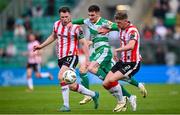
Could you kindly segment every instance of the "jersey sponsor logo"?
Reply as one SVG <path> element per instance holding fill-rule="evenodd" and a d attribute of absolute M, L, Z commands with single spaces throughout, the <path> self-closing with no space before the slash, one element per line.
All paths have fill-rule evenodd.
<path fill-rule="evenodd" d="M 69 36 L 62 34 L 58 34 L 58 36 L 67 38 Z M 76 35 L 71 35 L 73 37 Z"/>

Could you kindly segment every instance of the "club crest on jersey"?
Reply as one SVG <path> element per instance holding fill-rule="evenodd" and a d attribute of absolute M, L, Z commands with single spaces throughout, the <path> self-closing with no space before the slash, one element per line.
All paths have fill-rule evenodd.
<path fill-rule="evenodd" d="M 81 36 L 83 35 L 83 31 L 81 29 L 79 32 L 80 37 Z"/>
<path fill-rule="evenodd" d="M 135 37 L 135 32 L 133 32 L 132 34 L 131 32 L 130 39 L 136 38 Z"/>

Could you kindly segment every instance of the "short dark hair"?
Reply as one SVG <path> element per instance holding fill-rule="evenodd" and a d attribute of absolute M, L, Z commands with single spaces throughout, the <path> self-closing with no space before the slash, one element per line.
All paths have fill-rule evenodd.
<path fill-rule="evenodd" d="M 59 13 L 63 12 L 64 13 L 69 12 L 70 14 L 70 10 L 69 7 L 63 6 L 65 7 L 61 7 L 59 10 Z"/>
<path fill-rule="evenodd" d="M 116 12 L 115 16 L 114 17 L 115 19 L 120 20 L 128 19 L 128 16 L 126 12 Z"/>
<path fill-rule="evenodd" d="M 99 12 L 100 10 L 99 6 L 97 5 L 91 5 L 90 7 L 89 5 L 88 11 L 91 12 Z"/>

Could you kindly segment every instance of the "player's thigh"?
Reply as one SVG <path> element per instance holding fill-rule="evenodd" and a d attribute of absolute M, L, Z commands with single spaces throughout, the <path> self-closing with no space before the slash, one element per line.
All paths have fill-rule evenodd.
<path fill-rule="evenodd" d="M 67 69 L 68 71 L 69 67 L 65 65 L 62 65 L 62 66 L 58 74 L 58 79 L 62 81 L 63 74 Z"/>
<path fill-rule="evenodd" d="M 119 72 L 121 71 L 117 71 L 112 75 L 114 76 L 110 77 L 110 82 L 113 82 L 123 79 L 124 76 L 123 73 Z"/>
<path fill-rule="evenodd" d="M 108 73 L 105 78 L 103 82 L 103 84 L 107 84 L 109 82 L 110 78 L 113 74 L 111 71 L 109 72 Z"/>
<path fill-rule="evenodd" d="M 109 84 L 109 83 L 117 81 L 123 78 L 123 74 L 119 71 L 116 71 L 114 74 L 111 70 L 107 75 L 103 83 L 104 84 Z"/>

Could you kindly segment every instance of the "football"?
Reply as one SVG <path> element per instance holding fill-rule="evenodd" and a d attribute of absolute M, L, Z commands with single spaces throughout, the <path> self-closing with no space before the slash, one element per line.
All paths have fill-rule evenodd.
<path fill-rule="evenodd" d="M 63 74 L 63 79 L 67 84 L 71 84 L 75 82 L 76 80 L 76 74 L 74 70 L 70 69 L 68 70 L 66 70 Z"/>

